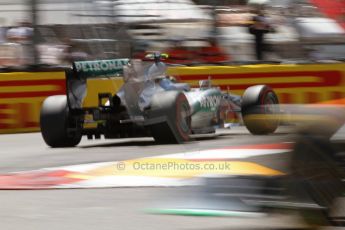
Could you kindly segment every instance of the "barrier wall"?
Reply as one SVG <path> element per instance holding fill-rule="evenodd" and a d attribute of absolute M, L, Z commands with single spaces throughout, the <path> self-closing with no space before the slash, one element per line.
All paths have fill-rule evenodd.
<path fill-rule="evenodd" d="M 168 73 L 175 76 L 179 80 L 190 83 L 194 86 L 198 86 L 198 81 L 204 79 L 212 78 L 213 84 L 218 86 L 225 90 L 229 90 L 233 93 L 240 94 L 248 87 L 255 84 L 269 84 L 277 93 L 281 103 L 311 103 L 341 98 L 345 98 L 345 64 L 321 64 L 317 65 L 311 64 L 309 65 L 259 65 L 237 66 L 213 66 L 191 67 L 174 67 L 169 69 Z M 22 72 L 0 73 L 0 133 L 10 133 L 39 131 L 39 113 L 40 107 L 44 99 L 50 95 L 65 94 L 65 83 L 64 72 L 59 71 L 57 72 Z M 93 88 L 89 90 L 89 94 L 95 95 L 94 99 L 97 100 L 95 90 L 105 87 L 118 86 L 122 84 L 122 80 L 120 78 L 118 84 L 110 84 L 105 81 L 93 84 Z"/>
<path fill-rule="evenodd" d="M 48 96 L 58 94 L 65 94 L 65 87 L 64 72 L 12 72 L 8 73 L 0 73 L 0 133 L 26 132 L 33 131 L 37 131 L 39 126 L 39 112 L 42 101 Z"/>
<path fill-rule="evenodd" d="M 341 63 L 339 64 L 315 64 L 293 65 L 258 65 L 236 66 L 214 66 L 192 67 L 175 67 L 169 69 L 169 74 L 174 76 L 179 80 L 190 83 L 194 86 L 198 86 L 198 81 L 204 79 L 211 77 L 213 85 L 221 87 L 223 91 L 230 90 L 232 93 L 241 95 L 247 87 L 257 84 L 266 84 L 272 87 L 278 95 L 281 103 L 312 103 L 345 97 L 345 64 Z"/>
<path fill-rule="evenodd" d="M 65 80 L 65 76 L 63 71 L 59 71 L 55 72 L 22 72 L 0 73 L 0 133 L 9 133 L 28 132 L 39 131 L 39 115 L 41 105 L 45 98 L 52 95 L 62 95 L 66 93 Z M 101 79 L 88 81 L 88 95 L 85 101 L 88 105 L 97 105 L 98 101 L 98 92 L 104 91 L 109 92 L 113 92 L 123 84 L 122 78 L 117 80 Z"/>

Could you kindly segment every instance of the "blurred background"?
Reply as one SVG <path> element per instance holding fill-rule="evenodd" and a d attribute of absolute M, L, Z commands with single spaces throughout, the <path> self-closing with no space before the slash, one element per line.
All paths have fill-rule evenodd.
<path fill-rule="evenodd" d="M 154 50 L 170 53 L 172 63 L 183 64 L 238 62 L 258 61 L 255 54 L 255 36 L 248 31 L 258 14 L 265 17 L 265 22 L 271 28 L 264 36 L 265 44 L 262 48 L 264 55 L 259 61 L 281 62 L 314 60 L 344 60 L 345 54 L 345 0 L 325 1 L 317 0 L 173 0 L 12 0 L 0 0 L 0 66 L 18 66 L 34 64 L 65 65 L 74 59 L 82 60 L 127 57 L 143 57 L 145 52 Z"/>
<path fill-rule="evenodd" d="M 141 188 L 143 178 L 135 177 L 132 188 L 111 189 L 102 176 L 119 176 L 112 172 L 99 176 L 103 184 L 97 186 L 110 189 L 72 189 L 33 191 L 1 191 L 0 201 L 3 205 L 0 218 L 6 228 L 46 229 L 63 224 L 78 229 L 93 228 L 112 229 L 116 226 L 123 229 L 157 229 L 164 225 L 168 229 L 244 229 L 248 226 L 257 229 L 273 229 L 283 223 L 285 229 L 294 229 L 292 225 L 300 222 L 283 217 L 286 209 L 298 210 L 300 216 L 308 223 L 309 216 L 324 221 L 320 224 L 312 220 L 310 226 L 329 224 L 325 212 L 335 202 L 341 209 L 341 225 L 345 225 L 344 173 L 345 158 L 344 131 L 344 112 L 345 96 L 345 0 L 0 0 L 0 133 L 15 133 L 39 131 L 40 108 L 44 99 L 52 95 L 66 94 L 65 66 L 71 67 L 71 61 L 122 58 L 143 58 L 148 51 L 159 51 L 170 54 L 167 62 L 177 65 L 207 65 L 265 63 L 289 63 L 293 65 L 252 65 L 236 68 L 230 66 L 197 68 L 171 67 L 169 74 L 197 88 L 199 80 L 211 79 L 223 90 L 240 95 L 247 88 L 255 84 L 268 84 L 277 92 L 280 102 L 285 105 L 284 109 L 291 122 L 295 113 L 297 122 L 308 125 L 295 137 L 283 129 L 277 135 L 265 136 L 251 136 L 244 127 L 231 127 L 228 134 L 214 139 L 203 139 L 182 145 L 154 145 L 151 139 L 131 140 L 84 142 L 81 148 L 47 149 L 40 134 L 1 135 L 3 147 L 0 156 L 0 171 L 4 173 L 92 163 L 115 162 L 152 156 L 158 159 L 164 154 L 195 153 L 195 159 L 199 159 L 200 150 L 221 148 L 230 150 L 234 146 L 255 145 L 248 148 L 249 156 L 240 146 L 238 158 L 231 153 L 218 153 L 219 159 L 244 161 L 291 174 L 287 181 L 268 175 L 261 177 L 239 178 L 231 177 L 207 178 L 203 188 L 197 191 L 183 190 L 179 194 L 174 190 L 168 194 L 166 188 Z M 152 207 L 154 202 L 167 200 L 166 196 L 171 199 L 174 206 L 164 206 L 159 203 L 158 208 L 192 209 L 203 208 L 221 209 L 239 212 L 265 212 L 277 214 L 258 218 L 253 221 L 226 219 L 183 219 L 142 214 L 141 210 Z M 55 183 L 66 183 L 58 176 L 65 172 L 63 167 L 55 176 L 43 176 L 19 178 L 19 182 L 31 189 L 40 185 L 51 186 Z M 8 189 L 6 185 L 17 182 L 17 177 L 12 181 L 5 175 L 0 180 L 0 189 Z M 342 130 L 332 140 L 327 136 L 332 123 Z M 256 168 L 240 166 L 238 170 L 246 169 L 245 175 L 256 175 Z M 332 103 L 310 107 L 311 103 L 336 100 Z M 283 148 L 278 144 L 297 143 L 292 149 Z M 103 80 L 103 84 L 92 83 L 94 91 L 107 83 Z M 209 160 L 213 162 L 218 157 L 211 151 Z M 314 62 L 323 64 L 311 65 L 294 65 Z M 86 174 L 80 173 L 81 178 L 93 178 Z M 269 153 L 281 147 L 275 156 Z M 300 199 L 292 203 L 290 195 Z M 184 202 L 192 196 L 191 203 Z M 285 194 L 278 192 L 292 189 Z M 279 147 L 267 147 L 277 143 Z M 200 213 L 205 216 L 215 213 Z M 264 148 L 257 145 L 267 143 Z M 297 107 L 293 104 L 307 104 Z M 342 202 L 336 202 L 340 195 Z M 266 191 L 279 191 L 272 194 Z M 310 197 L 317 197 L 313 202 Z M 180 197 L 182 205 L 178 206 Z"/>

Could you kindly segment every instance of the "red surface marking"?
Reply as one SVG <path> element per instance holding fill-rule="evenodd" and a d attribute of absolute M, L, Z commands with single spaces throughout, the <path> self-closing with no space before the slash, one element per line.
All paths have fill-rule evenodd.
<path fill-rule="evenodd" d="M 0 175 L 0 189 L 47 189 L 52 189 L 56 186 L 64 184 L 70 184 L 78 182 L 84 179 L 71 178 L 65 177 L 73 171 L 61 170 L 54 170 L 56 171 L 36 172 L 23 172 L 11 174 Z M 222 149 L 284 149 L 289 150 L 292 148 L 292 144 L 288 143 L 280 143 L 276 144 L 269 144 L 247 145 L 230 147 Z M 214 160 L 221 161 L 221 159 L 213 159 Z M 198 161 L 198 159 L 193 159 L 193 161 Z M 206 159 L 200 159 L 201 161 Z M 208 161 L 212 159 L 207 159 Z"/>
<path fill-rule="evenodd" d="M 70 171 L 62 170 L 54 170 L 56 171 L 40 172 L 24 172 L 13 174 L 0 175 L 0 189 L 48 189 L 58 185 L 75 183 L 81 181 L 82 179 L 69 178 L 65 176 L 70 174 Z"/>

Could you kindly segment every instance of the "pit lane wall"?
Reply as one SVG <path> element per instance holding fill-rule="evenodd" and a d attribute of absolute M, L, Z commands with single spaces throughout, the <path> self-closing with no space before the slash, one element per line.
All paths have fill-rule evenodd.
<path fill-rule="evenodd" d="M 190 83 L 194 86 L 198 86 L 199 80 L 211 78 L 213 85 L 219 86 L 224 91 L 230 90 L 230 92 L 237 94 L 242 94 L 245 89 L 250 86 L 256 84 L 267 84 L 274 88 L 278 95 L 281 103 L 313 103 L 323 101 L 336 99 L 345 97 L 345 63 L 338 64 L 316 64 L 294 65 L 258 65 L 236 66 L 209 66 L 187 67 L 172 67 L 168 69 L 168 74 L 175 76 L 177 80 Z M 39 72 L 16 72 L 0 73 L 0 133 L 7 133 L 30 132 L 39 130 L 39 113 L 40 107 L 44 99 L 51 95 L 65 94 L 65 82 L 64 71 Z M 92 98 L 96 99 L 97 95 L 94 91 L 100 88 L 109 87 L 115 85 L 105 81 L 99 81 L 92 84 L 88 91 Z M 121 85 L 122 80 L 119 80 L 117 87 Z"/>

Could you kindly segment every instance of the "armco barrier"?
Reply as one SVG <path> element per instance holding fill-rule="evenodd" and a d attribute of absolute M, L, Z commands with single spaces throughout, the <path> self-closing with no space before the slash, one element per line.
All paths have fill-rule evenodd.
<path fill-rule="evenodd" d="M 196 87 L 199 80 L 212 78 L 213 84 L 237 94 L 242 94 L 245 89 L 250 86 L 256 84 L 269 84 L 278 94 L 279 98 L 282 103 L 311 103 L 341 98 L 345 98 L 345 64 L 308 64 L 304 65 L 258 65 L 236 66 L 210 66 L 188 67 L 175 67 L 169 68 L 168 73 L 175 76 L 179 80 L 190 83 Z M 40 107 L 43 101 L 47 96 L 61 94 L 65 94 L 65 79 L 63 70 L 53 72 L 20 72 L 0 73 L 0 133 L 10 133 L 39 131 L 39 113 Z M 123 83 L 121 79 L 115 86 L 106 81 L 89 82 L 88 95 L 96 100 L 97 96 L 96 89 L 105 88 L 117 87 Z"/>

